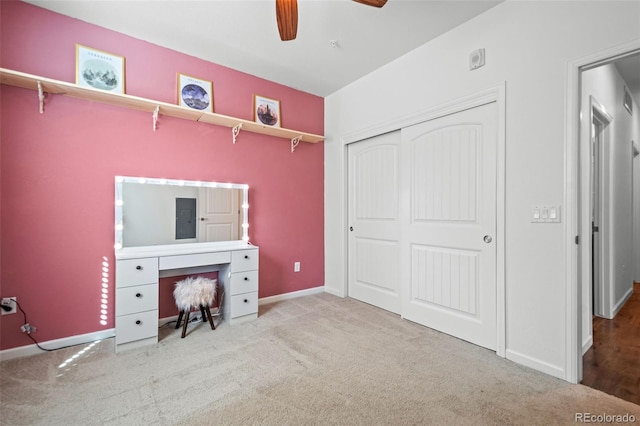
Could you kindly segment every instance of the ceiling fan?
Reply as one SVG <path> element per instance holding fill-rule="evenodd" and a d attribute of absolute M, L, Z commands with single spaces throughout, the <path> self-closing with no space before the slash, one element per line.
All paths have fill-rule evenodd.
<path fill-rule="evenodd" d="M 280 37 L 282 41 L 287 41 L 295 39 L 297 34 L 298 15 L 297 4 L 297 0 L 276 0 L 276 11 L 277 21 Z M 370 6 L 381 8 L 386 4 L 387 0 L 353 0 L 353 1 Z"/>

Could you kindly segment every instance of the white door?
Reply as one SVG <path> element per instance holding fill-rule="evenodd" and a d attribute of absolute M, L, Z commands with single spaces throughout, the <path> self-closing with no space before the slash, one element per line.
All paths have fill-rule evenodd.
<path fill-rule="evenodd" d="M 226 188 L 201 188 L 199 195 L 199 242 L 226 241 L 241 239 L 240 225 L 241 223 L 240 217 L 241 191 L 236 189 Z"/>
<path fill-rule="evenodd" d="M 348 149 L 349 169 L 349 207 L 349 240 L 348 286 L 349 296 L 395 313 L 400 313 L 399 282 L 399 148 L 400 131 L 378 136 L 349 145 Z"/>
<path fill-rule="evenodd" d="M 402 243 L 402 317 L 495 351 L 497 345 L 496 302 L 497 283 L 496 262 L 497 106 L 495 102 L 402 129 L 402 183 L 403 192 Z"/>

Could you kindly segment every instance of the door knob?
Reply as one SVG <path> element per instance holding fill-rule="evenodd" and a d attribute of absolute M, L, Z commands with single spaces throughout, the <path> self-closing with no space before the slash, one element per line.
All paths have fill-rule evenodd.
<path fill-rule="evenodd" d="M 492 241 L 492 237 L 489 235 L 485 235 L 483 239 L 485 243 L 491 243 Z"/>

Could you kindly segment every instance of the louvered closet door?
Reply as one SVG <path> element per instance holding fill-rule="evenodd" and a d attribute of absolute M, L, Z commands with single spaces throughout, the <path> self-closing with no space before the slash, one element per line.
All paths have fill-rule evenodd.
<path fill-rule="evenodd" d="M 496 239 L 497 109 L 495 102 L 406 128 L 402 130 L 403 157 L 402 186 L 407 189 L 407 196 L 402 201 L 409 211 L 402 223 L 403 246 L 402 256 L 402 317 L 490 349 L 496 350 L 497 333 L 496 324 Z"/>
<path fill-rule="evenodd" d="M 399 283 L 399 166 L 399 149 L 400 131 L 374 137 L 348 146 L 349 169 L 349 246 L 348 285 L 349 296 L 395 313 L 400 312 Z"/>

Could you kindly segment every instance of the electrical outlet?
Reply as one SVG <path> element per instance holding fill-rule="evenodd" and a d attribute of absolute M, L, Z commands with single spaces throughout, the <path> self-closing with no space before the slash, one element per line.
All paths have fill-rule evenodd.
<path fill-rule="evenodd" d="M 16 302 L 17 298 L 15 297 L 11 297 L 9 298 L 2 298 L 0 305 L 1 304 L 2 305 L 1 314 L 4 315 L 13 314 L 17 312 L 17 304 Z M 10 310 L 4 310 L 7 306 L 11 308 Z"/>
<path fill-rule="evenodd" d="M 300 262 L 295 262 L 294 265 L 294 272 L 300 272 Z"/>
<path fill-rule="evenodd" d="M 30 334 L 31 332 L 35 332 L 37 330 L 36 327 L 30 325 L 30 324 L 27 323 L 22 326 L 21 327 L 21 331 L 25 333 Z"/>

